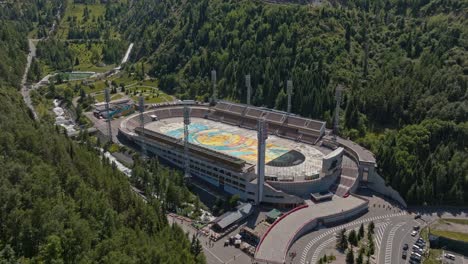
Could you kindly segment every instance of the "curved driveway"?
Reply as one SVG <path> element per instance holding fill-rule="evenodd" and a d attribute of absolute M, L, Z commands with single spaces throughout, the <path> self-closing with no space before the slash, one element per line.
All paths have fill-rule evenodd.
<path fill-rule="evenodd" d="M 355 208 L 365 203 L 365 201 L 352 196 L 345 198 L 334 196 L 332 201 L 319 203 L 320 204 L 311 204 L 307 207 L 293 212 L 277 222 L 264 237 L 255 254 L 255 259 L 262 262 L 275 263 L 284 263 L 287 252 L 294 238 L 306 224 L 316 219 L 350 210 L 350 208 Z"/>

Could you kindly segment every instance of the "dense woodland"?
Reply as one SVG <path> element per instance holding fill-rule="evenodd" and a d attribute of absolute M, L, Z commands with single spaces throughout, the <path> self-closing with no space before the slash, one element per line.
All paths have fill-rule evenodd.
<path fill-rule="evenodd" d="M 346 87 L 342 104 L 342 136 L 356 140 L 376 152 L 380 174 L 412 204 L 466 204 L 468 200 L 467 142 L 468 98 L 468 23 L 466 17 L 468 2 L 461 0 L 379 0 L 331 1 L 318 7 L 303 5 L 284 5 L 266 4 L 260 1 L 176 0 L 159 2 L 135 1 L 127 16 L 123 17 L 120 27 L 129 40 L 137 42 L 133 61 L 143 60 L 152 65 L 148 73 L 160 79 L 161 88 L 180 97 L 207 101 L 210 96 L 210 70 L 217 69 L 220 98 L 244 102 L 246 94 L 244 75 L 251 74 L 254 89 L 253 103 L 282 110 L 286 107 L 285 83 L 288 78 L 294 80 L 293 112 L 306 116 L 330 121 L 333 113 L 335 87 L 340 83 Z"/>
<path fill-rule="evenodd" d="M 129 180 L 104 158 L 88 138 L 83 138 L 78 142 L 71 140 L 58 128 L 44 122 L 34 122 L 17 89 L 26 62 L 27 44 L 26 39 L 30 23 L 38 18 L 26 16 L 41 3 L 50 7 L 51 1 L 23 1 L 23 5 L 8 6 L 2 9 L 0 16 L 0 128 L 0 234 L 0 263 L 182 263 L 204 263 L 204 257 L 195 241 L 191 243 L 185 233 L 179 227 L 168 225 L 164 209 L 160 202 L 151 198 L 147 204 L 130 189 Z M 26 17 L 13 15 L 17 11 Z"/>

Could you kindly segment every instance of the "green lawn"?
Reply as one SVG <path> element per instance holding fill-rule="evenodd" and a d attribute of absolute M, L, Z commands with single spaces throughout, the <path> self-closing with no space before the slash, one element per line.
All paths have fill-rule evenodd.
<path fill-rule="evenodd" d="M 172 97 L 165 94 L 160 94 L 159 96 L 145 95 L 145 103 L 147 104 L 160 103 L 173 101 L 173 99 Z M 139 96 L 134 96 L 130 97 L 136 102 L 139 100 Z"/>
<path fill-rule="evenodd" d="M 133 83 L 137 83 L 138 81 L 132 77 L 128 77 L 127 74 L 123 74 L 120 76 L 111 76 L 113 77 L 107 79 L 110 84 L 114 80 L 119 87 L 122 82 L 124 85 L 128 85 Z M 101 80 L 90 83 L 95 87 L 93 88 L 92 88 L 88 85 L 83 86 L 84 89 L 86 93 L 94 93 L 102 91 L 106 88 L 105 80 Z"/>
<path fill-rule="evenodd" d="M 173 98 L 156 88 L 142 87 L 135 86 L 137 87 L 127 88 L 126 90 L 133 100 L 138 101 L 138 97 L 142 95 L 145 97 L 145 103 L 151 104 L 152 103 L 160 103 L 173 101 Z"/>
<path fill-rule="evenodd" d="M 468 225 L 468 219 L 444 219 L 441 221 L 449 222 L 457 224 Z"/>
<path fill-rule="evenodd" d="M 104 94 L 105 93 L 98 93 L 100 94 L 96 94 L 94 97 L 96 101 L 101 102 L 105 101 Z M 112 94 L 111 97 L 111 101 L 120 99 L 124 96 L 121 94 Z"/>
<path fill-rule="evenodd" d="M 439 259 L 442 253 L 442 250 L 438 249 L 431 249 L 429 250 L 429 254 L 428 256 L 424 258 L 423 264 L 439 264 L 441 263 Z"/>
<path fill-rule="evenodd" d="M 448 238 L 461 241 L 468 242 L 468 234 L 466 233 L 455 232 L 442 230 L 437 230 L 431 229 L 431 233 L 438 236 L 442 236 Z"/>

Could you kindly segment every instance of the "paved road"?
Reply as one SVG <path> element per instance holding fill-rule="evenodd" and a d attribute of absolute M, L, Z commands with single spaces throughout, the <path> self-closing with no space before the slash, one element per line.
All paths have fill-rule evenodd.
<path fill-rule="evenodd" d="M 32 39 L 28 39 L 29 49 L 29 53 L 27 57 L 27 62 L 23 76 L 21 82 L 21 93 L 25 102 L 28 107 L 32 111 L 34 119 L 37 120 L 38 116 L 32 104 L 32 103 L 29 91 L 30 92 L 28 85 L 26 84 L 27 80 L 28 73 L 33 59 L 36 55 L 36 47 Z"/>
<path fill-rule="evenodd" d="M 386 219 L 395 218 L 408 217 L 405 212 L 390 213 L 378 215 L 371 212 L 351 222 L 345 224 L 330 228 L 321 229 L 308 234 L 296 241 L 289 252 L 298 252 L 298 258 L 292 261 L 296 263 L 304 264 L 308 262 L 311 263 L 315 263 L 322 254 L 322 250 L 326 247 L 322 244 L 331 244 L 335 233 L 344 228 L 349 229 L 358 228 L 362 224 L 366 225 L 372 221 L 376 224 L 376 228 L 389 221 Z"/>
<path fill-rule="evenodd" d="M 252 259 L 248 255 L 236 248 L 232 246 L 224 247 L 224 240 L 222 239 L 218 241 L 213 243 L 212 245 L 208 244 L 208 238 L 200 234 L 198 237 L 202 244 L 205 256 L 208 264 L 247 264 L 252 263 Z M 181 227 L 184 231 L 189 233 L 189 239 L 191 239 L 192 235 L 197 233 L 196 229 L 191 226 L 189 222 L 178 219 L 168 216 L 168 220 L 170 224 L 174 223 Z"/>

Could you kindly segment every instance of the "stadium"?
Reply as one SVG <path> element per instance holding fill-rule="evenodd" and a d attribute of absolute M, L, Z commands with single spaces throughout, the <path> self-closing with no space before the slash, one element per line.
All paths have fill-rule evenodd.
<path fill-rule="evenodd" d="M 314 200 L 329 193 L 342 197 L 347 195 L 356 188 L 363 174 L 368 174 L 371 166 L 361 166 L 359 154 L 349 144 L 332 140 L 325 128 L 325 122 L 306 118 L 285 112 L 224 101 L 211 105 L 191 101 L 168 104 L 155 105 L 141 115 L 137 114 L 128 117 L 120 123 L 119 136 L 140 146 L 144 145 L 145 151 L 181 168 L 186 166 L 184 152 L 184 107 L 188 107 L 190 119 L 188 143 L 190 174 L 230 194 L 239 194 L 242 200 L 287 208 L 291 208 L 302 204 L 314 194 Z M 268 137 L 265 148 L 264 184 L 259 185 L 258 168 L 257 160 L 258 156 L 257 126 L 260 119 L 267 124 Z"/>

